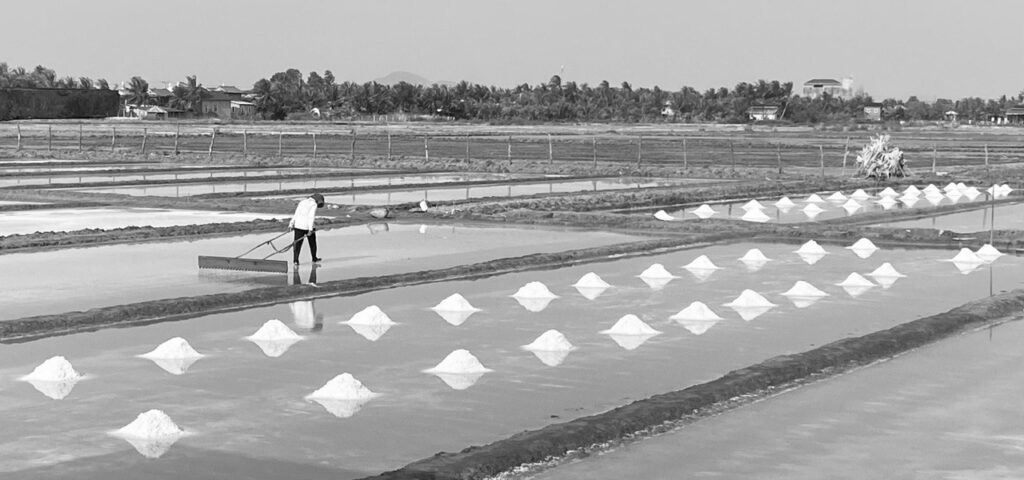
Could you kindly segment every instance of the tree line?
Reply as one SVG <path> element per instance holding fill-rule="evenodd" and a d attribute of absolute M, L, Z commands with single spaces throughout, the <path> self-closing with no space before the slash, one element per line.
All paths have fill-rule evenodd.
<path fill-rule="evenodd" d="M 749 121 L 747 110 L 754 105 L 778 105 L 781 120 L 797 123 L 847 122 L 862 120 L 864 106 L 877 103 L 870 95 L 859 93 L 847 99 L 826 94 L 812 98 L 794 93 L 792 82 L 762 80 L 700 91 L 686 85 L 675 91 L 633 86 L 626 81 L 614 86 L 605 80 L 596 85 L 566 81 L 556 74 L 546 82 L 531 85 L 526 83 L 509 88 L 482 85 L 463 81 L 456 84 L 414 85 L 404 82 L 391 85 L 369 82 L 338 81 L 330 70 L 303 75 L 299 70 L 291 68 L 255 82 L 251 90 L 251 98 L 261 118 L 273 120 L 308 117 L 313 109 L 330 118 L 352 118 L 361 116 L 403 114 L 502 123 L 529 122 L 699 122 L 744 123 Z M 1024 91 L 1014 97 L 946 99 L 927 102 L 913 96 L 904 101 L 891 98 L 880 101 L 883 121 L 942 121 L 947 111 L 957 111 L 960 121 L 983 122 L 1024 101 Z M 110 88 L 108 81 L 56 76 L 54 70 L 39 66 L 30 71 L 0 62 L 0 87 L 77 88 Z M 170 106 L 186 111 L 200 112 L 202 100 L 210 94 L 192 75 L 171 89 Z M 121 93 L 124 100 L 135 105 L 151 104 L 149 85 L 142 77 L 132 78 Z"/>

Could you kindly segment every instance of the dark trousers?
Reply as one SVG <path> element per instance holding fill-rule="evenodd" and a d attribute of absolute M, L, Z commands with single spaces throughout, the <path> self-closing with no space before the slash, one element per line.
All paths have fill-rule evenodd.
<path fill-rule="evenodd" d="M 315 231 L 311 231 L 299 229 L 293 229 L 294 233 L 293 260 L 294 263 L 298 263 L 300 254 L 304 239 L 308 233 L 308 239 L 310 250 L 311 259 L 317 259 L 317 245 Z"/>

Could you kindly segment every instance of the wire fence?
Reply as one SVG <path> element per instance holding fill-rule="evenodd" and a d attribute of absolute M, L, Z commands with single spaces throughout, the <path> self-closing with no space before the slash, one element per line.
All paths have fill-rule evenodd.
<path fill-rule="evenodd" d="M 292 125 L 277 131 L 260 126 L 251 130 L 239 125 L 224 127 L 187 124 L 159 123 L 145 125 L 19 123 L 0 127 L 0 149 L 20 151 L 106 151 L 110 152 L 207 155 L 212 160 L 226 155 L 266 159 L 301 158 L 320 159 L 342 165 L 357 158 L 448 160 L 482 160 L 500 163 L 533 162 L 537 163 L 586 162 L 632 166 L 650 165 L 683 168 L 722 168 L 755 167 L 784 169 L 791 166 L 854 170 L 857 152 L 871 137 L 866 131 L 857 135 L 790 135 L 784 136 L 736 134 L 650 135 L 603 133 L 590 135 L 558 133 L 502 134 L 482 133 L 476 128 L 466 133 L 456 133 L 454 128 L 441 129 L 439 133 L 392 132 L 381 128 L 310 128 Z M 900 144 L 912 170 L 923 171 L 941 169 L 956 165 L 992 165 L 1019 162 L 1024 156 L 1024 145 L 1017 136 L 980 141 L 954 141 L 928 136 L 917 138 L 908 134 Z"/>

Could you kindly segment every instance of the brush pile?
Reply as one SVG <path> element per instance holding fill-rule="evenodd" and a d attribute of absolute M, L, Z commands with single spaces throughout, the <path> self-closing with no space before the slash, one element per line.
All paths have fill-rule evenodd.
<path fill-rule="evenodd" d="M 884 134 L 873 138 L 861 151 L 856 160 L 857 173 L 865 178 L 884 179 L 891 177 L 902 177 L 909 176 L 910 172 L 906 167 L 903 152 L 898 148 L 889 144 L 889 135 Z"/>

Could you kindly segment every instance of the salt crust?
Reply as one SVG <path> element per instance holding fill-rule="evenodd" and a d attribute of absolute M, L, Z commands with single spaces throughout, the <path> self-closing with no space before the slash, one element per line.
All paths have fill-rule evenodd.
<path fill-rule="evenodd" d="M 174 337 L 164 342 L 153 350 L 145 354 L 139 355 L 139 357 L 153 360 L 160 359 L 182 359 L 199 358 L 203 356 L 199 353 L 184 339 L 180 337 Z"/>
<path fill-rule="evenodd" d="M 811 284 L 805 281 L 800 280 L 795 282 L 795 284 L 788 290 L 781 294 L 788 297 L 821 297 L 828 296 L 829 294 L 815 287 Z"/>
<path fill-rule="evenodd" d="M 318 399 L 357 400 L 368 400 L 380 395 L 366 388 L 363 384 L 349 373 L 345 372 L 333 378 L 320 388 L 305 397 L 307 400 Z"/>
<path fill-rule="evenodd" d="M 532 299 L 551 299 L 558 298 L 558 296 L 552 293 L 544 283 L 537 281 L 527 283 L 527 284 L 522 287 L 512 296 L 517 298 Z"/>
<path fill-rule="evenodd" d="M 530 344 L 522 346 L 523 350 L 552 352 L 563 351 L 569 351 L 575 348 L 562 333 L 554 329 L 549 329 L 538 337 Z"/>
<path fill-rule="evenodd" d="M 599 333 L 609 335 L 654 335 L 663 333 L 654 329 L 635 315 L 631 314 L 627 314 L 619 319 L 611 328 L 599 332 Z"/>
<path fill-rule="evenodd" d="M 347 321 L 339 323 L 350 325 L 367 325 L 371 326 L 376 325 L 393 325 L 395 324 L 377 305 L 371 305 L 356 313 Z"/>
<path fill-rule="evenodd" d="M 458 349 L 453 351 L 434 367 L 423 371 L 426 373 L 443 374 L 471 374 L 491 372 L 493 370 L 484 367 L 478 359 L 471 353 L 464 349 Z"/>
<path fill-rule="evenodd" d="M 282 322 L 277 319 L 271 319 L 266 322 L 253 334 L 245 338 L 251 341 L 265 341 L 272 342 L 276 341 L 293 340 L 297 341 L 302 339 L 303 337 L 297 334 Z"/>
<path fill-rule="evenodd" d="M 481 310 L 472 306 L 465 297 L 458 293 L 454 293 L 443 300 L 431 309 L 437 312 L 476 312 Z"/>
<path fill-rule="evenodd" d="M 722 319 L 705 304 L 699 301 L 694 301 L 691 304 L 674 315 L 669 318 L 678 321 L 686 320 L 693 321 L 717 321 Z"/>
<path fill-rule="evenodd" d="M 611 285 L 604 281 L 600 276 L 593 272 L 589 272 L 584 275 L 574 284 L 571 286 L 579 288 L 609 288 Z"/>
<path fill-rule="evenodd" d="M 802 245 L 799 249 L 794 252 L 799 253 L 821 255 L 829 253 L 823 249 L 815 240 L 810 240 Z"/>
<path fill-rule="evenodd" d="M 733 307 L 773 307 L 777 305 L 769 301 L 764 297 L 758 293 L 749 289 L 744 289 L 736 299 L 723 305 Z"/>

